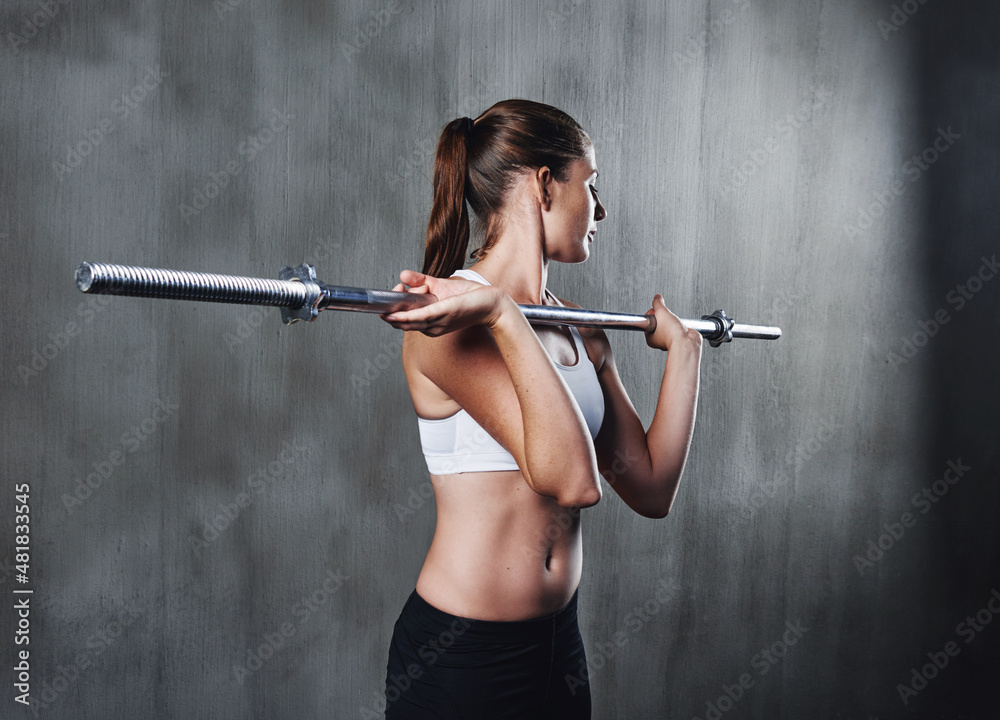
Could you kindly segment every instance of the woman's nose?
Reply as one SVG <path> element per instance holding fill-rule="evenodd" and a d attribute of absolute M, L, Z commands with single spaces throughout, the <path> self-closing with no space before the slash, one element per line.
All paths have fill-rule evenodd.
<path fill-rule="evenodd" d="M 595 220 L 599 222 L 603 220 L 607 217 L 607 212 L 605 208 L 598 198 L 595 210 Z"/>

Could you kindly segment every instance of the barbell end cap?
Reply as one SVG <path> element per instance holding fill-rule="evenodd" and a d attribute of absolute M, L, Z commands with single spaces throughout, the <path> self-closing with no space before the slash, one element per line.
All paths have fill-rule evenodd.
<path fill-rule="evenodd" d="M 80 291 L 85 293 L 89 291 L 92 285 L 93 279 L 93 270 L 89 262 L 82 262 L 75 272 L 75 281 L 77 286 Z"/>

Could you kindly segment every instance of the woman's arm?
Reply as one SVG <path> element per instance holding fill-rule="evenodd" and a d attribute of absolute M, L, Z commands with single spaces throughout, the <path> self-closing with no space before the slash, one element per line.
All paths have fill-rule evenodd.
<path fill-rule="evenodd" d="M 602 498 L 596 455 L 585 420 L 574 397 L 517 304 L 505 292 L 502 312 L 491 329 L 492 335 L 503 358 L 518 399 L 522 415 L 525 479 L 535 492 L 552 497 L 563 507 L 588 507 L 596 504 Z"/>
<path fill-rule="evenodd" d="M 601 330 L 595 330 L 591 336 L 600 355 L 598 375 L 605 397 L 605 417 L 595 443 L 599 472 L 632 510 L 646 517 L 661 518 L 667 515 L 676 496 L 687 458 L 696 417 L 702 338 L 696 331 L 686 329 L 657 296 L 651 310 L 657 317 L 657 332 L 646 338 L 649 346 L 669 349 L 654 416 L 646 432 L 622 384 L 606 334 Z"/>

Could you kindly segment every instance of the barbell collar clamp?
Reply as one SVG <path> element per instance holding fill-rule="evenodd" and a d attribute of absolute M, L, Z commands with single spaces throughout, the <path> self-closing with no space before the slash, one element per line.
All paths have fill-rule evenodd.
<path fill-rule="evenodd" d="M 725 311 L 720 309 L 715 311 L 711 314 L 702 316 L 702 320 L 714 321 L 717 326 L 717 331 L 713 334 L 704 335 L 712 347 L 718 347 L 723 343 L 727 343 L 733 341 L 733 329 L 735 325 L 735 321 L 726 315 Z"/>

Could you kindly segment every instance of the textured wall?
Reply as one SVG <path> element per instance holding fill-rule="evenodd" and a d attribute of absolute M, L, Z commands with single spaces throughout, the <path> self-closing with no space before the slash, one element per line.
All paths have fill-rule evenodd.
<path fill-rule="evenodd" d="M 587 514 L 581 612 L 597 718 L 993 718 L 1000 630 L 988 605 L 998 580 L 996 323 L 1000 291 L 987 262 L 998 252 L 999 12 L 991 3 L 734 0 L 687 2 L 283 2 L 11 2 L 0 8 L 0 237 L 6 266 L 0 522 L 0 639 L 3 718 L 355 718 L 378 706 L 391 626 L 416 579 L 435 521 L 414 416 L 398 359 L 401 335 L 374 317 L 331 313 L 310 327 L 282 327 L 274 310 L 80 295 L 71 278 L 82 259 L 272 277 L 281 265 L 311 260 L 328 283 L 391 287 L 400 269 L 420 266 L 434 143 L 443 123 L 511 96 L 554 103 L 579 119 L 596 140 L 602 197 L 610 212 L 586 265 L 554 267 L 550 287 L 585 306 L 644 312 L 656 291 L 683 317 L 724 308 L 739 319 L 783 326 L 785 338 L 705 350 L 699 418 L 690 462 L 673 514 L 663 522 L 639 518 L 611 493 Z M 665 359 L 634 334 L 611 338 L 623 378 L 644 423 L 650 421 Z M 30 483 L 31 549 L 29 584 L 14 578 L 15 484 Z M 34 713 L 15 702 L 10 665 L 29 646 Z M 15 645 L 17 623 L 12 589 L 30 589 L 30 646 Z"/>

